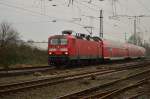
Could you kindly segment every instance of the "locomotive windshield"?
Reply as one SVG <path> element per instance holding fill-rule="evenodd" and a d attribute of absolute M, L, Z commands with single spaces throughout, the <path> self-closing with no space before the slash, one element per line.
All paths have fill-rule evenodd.
<path fill-rule="evenodd" d="M 63 38 L 54 38 L 50 40 L 50 44 L 53 45 L 66 45 L 67 43 L 67 39 Z"/>

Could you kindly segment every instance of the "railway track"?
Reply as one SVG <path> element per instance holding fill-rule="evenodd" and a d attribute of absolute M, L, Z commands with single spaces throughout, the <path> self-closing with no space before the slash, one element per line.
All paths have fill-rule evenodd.
<path fill-rule="evenodd" d="M 113 97 L 118 94 L 119 94 L 124 91 L 134 88 L 135 88 L 144 84 L 147 83 L 147 82 L 150 78 L 148 77 L 149 78 L 145 78 L 141 80 L 137 81 L 130 85 L 128 85 L 119 89 L 113 91 L 108 94 L 107 94 L 100 98 L 103 99 L 107 99 L 111 97 Z"/>
<path fill-rule="evenodd" d="M 123 71 L 127 69 L 131 69 L 131 67 L 134 68 L 139 67 L 139 65 L 143 64 L 145 65 L 150 63 L 148 62 L 143 62 L 145 63 L 141 62 L 140 64 L 136 62 L 137 63 L 125 64 L 125 65 L 121 64 L 122 66 L 120 68 L 118 67 L 114 69 L 98 69 L 94 71 L 82 72 L 78 72 L 75 74 L 69 75 L 71 74 L 65 75 L 67 74 L 57 75 L 43 76 L 43 77 L 36 79 L 29 80 L 16 82 L 11 83 L 11 82 L 6 84 L 0 85 L 0 95 L 4 94 L 8 94 L 10 92 L 14 92 L 19 91 L 21 90 L 30 88 L 43 86 L 48 85 L 53 85 L 59 83 L 75 80 L 81 79 L 84 78 L 90 78 L 94 76 L 97 76 L 107 74 L 111 74 L 111 73 Z M 145 72 L 147 72 L 146 73 L 150 71 L 150 70 L 148 70 L 141 73 L 134 75 L 133 75 L 130 77 L 128 77 L 114 81 L 104 84 L 104 86 L 110 86 L 108 85 L 113 84 L 120 81 L 124 79 L 124 80 L 130 78 L 131 78 L 137 75 L 143 74 Z M 113 93 L 117 90 L 109 90 L 111 91 L 107 91 L 100 94 L 107 95 L 105 94 L 110 94 L 111 92 Z M 70 98 L 70 95 L 66 95 L 58 98 L 67 98 L 69 96 Z M 140 85 L 139 83 L 143 81 L 139 81 L 136 83 Z M 91 89 L 89 89 L 90 91 L 91 93 Z M 78 93 L 75 94 L 76 97 L 76 94 L 80 94 Z M 93 95 L 92 93 L 92 97 L 94 97 Z M 91 88 L 94 89 L 96 88 Z M 123 69 L 122 67 L 123 65 Z M 126 66 L 126 69 L 125 67 Z M 143 80 L 144 82 L 144 79 Z M 73 96 L 74 98 L 74 95 Z"/>
<path fill-rule="evenodd" d="M 148 59 L 146 59 L 142 61 L 140 60 L 139 60 L 132 62 L 127 63 L 127 62 L 121 64 L 111 65 L 105 68 L 108 69 L 113 69 L 117 70 L 124 69 L 129 69 L 142 67 L 144 63 L 144 66 L 150 64 L 150 60 Z"/>
<path fill-rule="evenodd" d="M 133 75 L 127 76 L 129 77 L 124 77 L 124 78 L 112 81 L 99 86 L 94 87 L 86 89 L 85 90 L 70 94 L 65 95 L 57 98 L 60 99 L 73 99 L 71 98 L 76 99 L 112 99 L 115 95 L 119 94 L 124 91 L 141 85 L 146 83 L 150 78 L 149 76 L 147 77 L 144 75 L 150 75 L 150 69 L 148 70 L 146 70 L 139 73 L 137 73 Z M 124 84 L 123 82 L 122 86 L 116 86 L 120 84 L 119 83 L 126 81 L 127 79 L 128 83 L 129 84 Z M 135 79 L 135 81 L 133 81 L 130 79 Z M 129 78 L 130 80 L 128 80 Z"/>
<path fill-rule="evenodd" d="M 63 75 L 59 76 L 55 75 L 47 77 L 42 77 L 34 80 L 22 81 L 13 83 L 0 85 L 0 94 L 2 94 L 10 92 L 17 91 L 23 89 L 31 88 L 40 86 L 50 84 L 52 85 L 55 84 L 68 81 L 75 80 L 83 78 L 90 77 L 94 75 L 102 75 L 108 73 L 117 72 L 114 70 L 97 70 L 95 71 L 83 73 L 80 73 L 79 75 L 79 73 L 71 75 Z"/>
<path fill-rule="evenodd" d="M 56 67 L 44 66 L 41 66 L 37 67 L 30 67 L 18 68 L 4 69 L 0 69 L 0 77 L 7 77 L 20 75 L 29 74 L 36 72 L 43 72 L 54 69 Z M 130 60 L 129 63 L 126 63 L 126 60 L 124 63 L 124 61 L 120 63 L 120 62 L 120 61 L 116 63 L 119 63 L 119 64 L 114 63 L 110 64 L 111 63 L 105 63 L 101 65 L 96 66 L 94 67 L 99 68 L 114 69 L 118 70 L 121 69 L 130 69 L 135 68 L 142 65 L 143 64 L 149 64 L 149 60 L 147 59 L 143 60 L 142 62 L 138 60 L 133 60 L 135 61 L 130 63 Z M 69 70 L 67 69 L 62 69 L 63 71 L 65 70 Z M 93 66 L 89 66 L 86 68 L 91 67 Z M 110 65 L 112 66 L 107 66 Z M 56 70 L 58 71 L 57 68 Z M 114 66 L 115 65 L 117 66 Z"/>
<path fill-rule="evenodd" d="M 144 95 L 146 93 L 142 92 L 137 94 L 136 94 L 133 96 L 128 98 L 131 99 L 136 99 L 140 96 Z"/>
<path fill-rule="evenodd" d="M 18 68 L 4 69 L 0 69 L 0 77 L 14 76 L 24 74 L 29 74 L 35 72 L 42 72 L 47 71 L 53 69 L 54 69 L 54 67 L 46 66 L 42 66 L 38 67 L 30 67 Z"/>
<path fill-rule="evenodd" d="M 6 74 L 4 75 L 0 75 L 2 79 L 0 79 L 0 83 L 2 84 L 11 83 L 23 81 L 28 80 L 40 78 L 41 76 L 54 75 L 61 75 L 77 73 L 89 72 L 101 69 L 102 71 L 102 69 L 109 70 L 123 70 L 136 68 L 139 67 L 137 68 L 142 68 L 143 66 L 141 65 L 140 67 L 140 64 L 148 64 L 148 62 L 147 61 L 143 62 L 136 62 L 138 61 L 134 62 L 124 63 L 115 64 L 117 63 L 113 64 L 105 64 L 97 66 L 92 66 L 76 68 L 68 68 L 64 69 L 50 68 L 52 67 L 45 68 L 44 66 L 44 71 L 42 67 L 41 66 L 42 71 L 40 70 L 41 71 L 37 70 L 41 68 L 35 69 L 37 68 L 33 68 L 33 72 L 31 68 L 24 69 L 28 71 L 23 71 L 21 72 L 22 69 L 19 69 L 19 74 L 18 71 L 16 72 L 11 72 L 7 74 L 5 71 Z M 16 70 L 15 68 L 14 70 Z"/>

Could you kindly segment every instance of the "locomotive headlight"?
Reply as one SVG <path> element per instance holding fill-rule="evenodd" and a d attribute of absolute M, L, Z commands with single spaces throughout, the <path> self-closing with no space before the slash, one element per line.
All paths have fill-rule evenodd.
<path fill-rule="evenodd" d="M 49 51 L 56 51 L 56 48 L 49 48 Z"/>
<path fill-rule="evenodd" d="M 67 55 L 68 55 L 68 52 L 63 53 Z"/>
<path fill-rule="evenodd" d="M 68 51 L 68 49 L 66 48 L 60 48 L 60 51 Z"/>
<path fill-rule="evenodd" d="M 49 55 L 53 54 L 51 53 L 53 52 L 49 52 Z"/>

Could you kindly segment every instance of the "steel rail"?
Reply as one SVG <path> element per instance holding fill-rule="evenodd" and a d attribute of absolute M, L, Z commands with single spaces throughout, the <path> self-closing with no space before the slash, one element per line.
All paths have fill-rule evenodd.
<path fill-rule="evenodd" d="M 29 74 L 35 72 L 41 72 L 53 69 L 56 67 L 44 66 L 40 66 L 38 67 L 30 67 L 16 68 L 4 69 L 0 69 L 0 77 L 14 76 L 24 74 Z M 138 59 L 136 63 L 135 61 L 132 63 L 127 63 L 123 64 L 124 62 L 121 64 L 116 64 L 114 65 L 119 65 L 119 67 L 111 67 L 111 66 L 106 69 L 117 69 L 115 70 L 119 69 L 117 70 L 122 69 L 130 69 L 135 68 L 139 66 L 144 63 L 145 63 L 149 64 L 150 63 L 149 60 L 144 60 L 144 62 L 143 61 L 141 62 L 140 60 L 140 63 Z M 100 67 L 105 67 L 105 65 L 109 65 L 109 63 L 107 64 L 103 64 L 104 66 L 99 65 L 95 67 L 102 68 Z"/>
<path fill-rule="evenodd" d="M 139 67 L 139 68 L 144 66 L 142 66 L 143 64 L 146 65 L 150 64 L 150 61 L 146 60 L 148 61 L 136 62 L 123 64 L 120 64 L 118 68 L 117 66 L 115 67 L 107 67 L 110 69 L 114 69 L 118 70 L 123 69 L 130 69 L 138 67 Z"/>
<path fill-rule="evenodd" d="M 119 93 L 130 89 L 144 84 L 150 79 L 150 77 L 148 77 L 143 79 L 139 81 L 138 81 L 131 85 L 129 85 L 114 91 L 109 93 L 110 94 L 105 95 L 99 99 L 107 99 L 116 95 Z"/>
<path fill-rule="evenodd" d="M 145 78 L 141 80 L 131 84 L 132 85 L 128 85 L 115 90 L 116 89 L 112 90 L 109 90 L 105 92 L 93 94 L 93 95 L 85 97 L 82 97 L 82 99 L 90 99 L 88 98 L 93 99 L 97 98 L 102 99 L 109 99 L 113 97 L 118 94 L 121 94 L 119 93 L 130 89 L 141 85 L 146 83 L 148 79 L 149 81 L 150 78 L 149 77 L 147 78 Z"/>
<path fill-rule="evenodd" d="M 110 86 L 113 84 L 117 83 L 121 81 L 126 80 L 130 78 L 132 78 L 140 75 L 143 74 L 150 72 L 150 70 L 145 70 L 147 71 L 142 71 L 142 72 L 131 75 L 127 77 L 122 78 L 120 79 L 105 83 L 106 84 L 101 85 L 91 88 L 86 89 L 78 92 L 73 93 L 58 97 L 58 99 L 65 99 L 74 98 L 78 98 L 83 97 L 81 98 L 84 99 L 84 98 L 85 97 L 85 98 L 86 99 L 88 98 L 87 97 L 89 98 L 91 98 L 90 94 L 89 97 L 88 96 L 86 97 L 84 96 L 84 97 L 81 96 L 85 95 L 86 95 L 90 92 L 95 92 L 99 90 L 99 89 L 103 87 Z M 109 93 L 108 91 L 100 93 L 99 95 L 101 96 L 109 94 L 111 91 L 112 93 L 117 90 L 109 90 Z"/>
<path fill-rule="evenodd" d="M 140 96 L 145 94 L 145 92 L 140 92 L 142 93 L 139 93 L 131 97 L 128 98 L 130 99 L 136 99 Z"/>
<path fill-rule="evenodd" d="M 110 73 L 117 72 L 114 70 L 97 70 L 94 72 L 95 71 L 83 73 L 78 74 L 68 75 L 56 76 L 56 75 L 48 77 L 41 78 L 27 81 L 24 81 L 13 83 L 8 84 L 4 85 L 0 85 L 0 94 L 4 94 L 5 93 L 19 90 L 29 88 L 40 86 L 50 84 L 55 84 L 68 81 L 73 80 L 75 80 L 83 78 L 90 77 L 94 75 L 102 75 Z"/>
<path fill-rule="evenodd" d="M 40 78 L 36 79 L 29 80 L 27 81 L 23 81 L 11 83 L 3 85 L 0 85 L 0 94 L 4 94 L 5 93 L 14 91 L 18 91 L 22 89 L 30 88 L 34 87 L 41 86 L 49 84 L 55 84 L 67 81 L 80 79 L 83 78 L 90 77 L 94 75 L 94 76 L 99 75 L 107 74 L 108 73 L 119 72 L 124 70 L 123 68 L 121 71 L 121 69 L 117 71 L 115 70 L 102 70 L 104 71 L 98 70 L 90 72 L 82 73 L 81 73 L 70 75 L 58 75 L 60 76 L 55 75 L 47 77 Z M 105 85 L 107 85 L 106 83 Z"/>
<path fill-rule="evenodd" d="M 41 66 L 39 67 L 32 67 L 18 68 L 4 69 L 0 69 L 0 77 L 12 76 L 17 75 L 23 74 L 27 74 L 35 72 L 41 72 L 54 69 L 54 67 L 46 66 Z"/>

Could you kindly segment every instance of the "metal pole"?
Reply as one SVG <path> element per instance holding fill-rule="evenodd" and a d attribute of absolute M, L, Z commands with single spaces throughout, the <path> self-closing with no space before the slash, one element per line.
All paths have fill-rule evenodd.
<path fill-rule="evenodd" d="M 127 33 L 125 31 L 125 42 L 127 42 Z"/>
<path fill-rule="evenodd" d="M 135 15 L 134 24 L 134 44 L 136 45 L 137 44 L 136 37 L 136 17 Z"/>
<path fill-rule="evenodd" d="M 103 38 L 103 12 L 104 11 L 100 10 L 100 35 L 99 36 Z"/>

